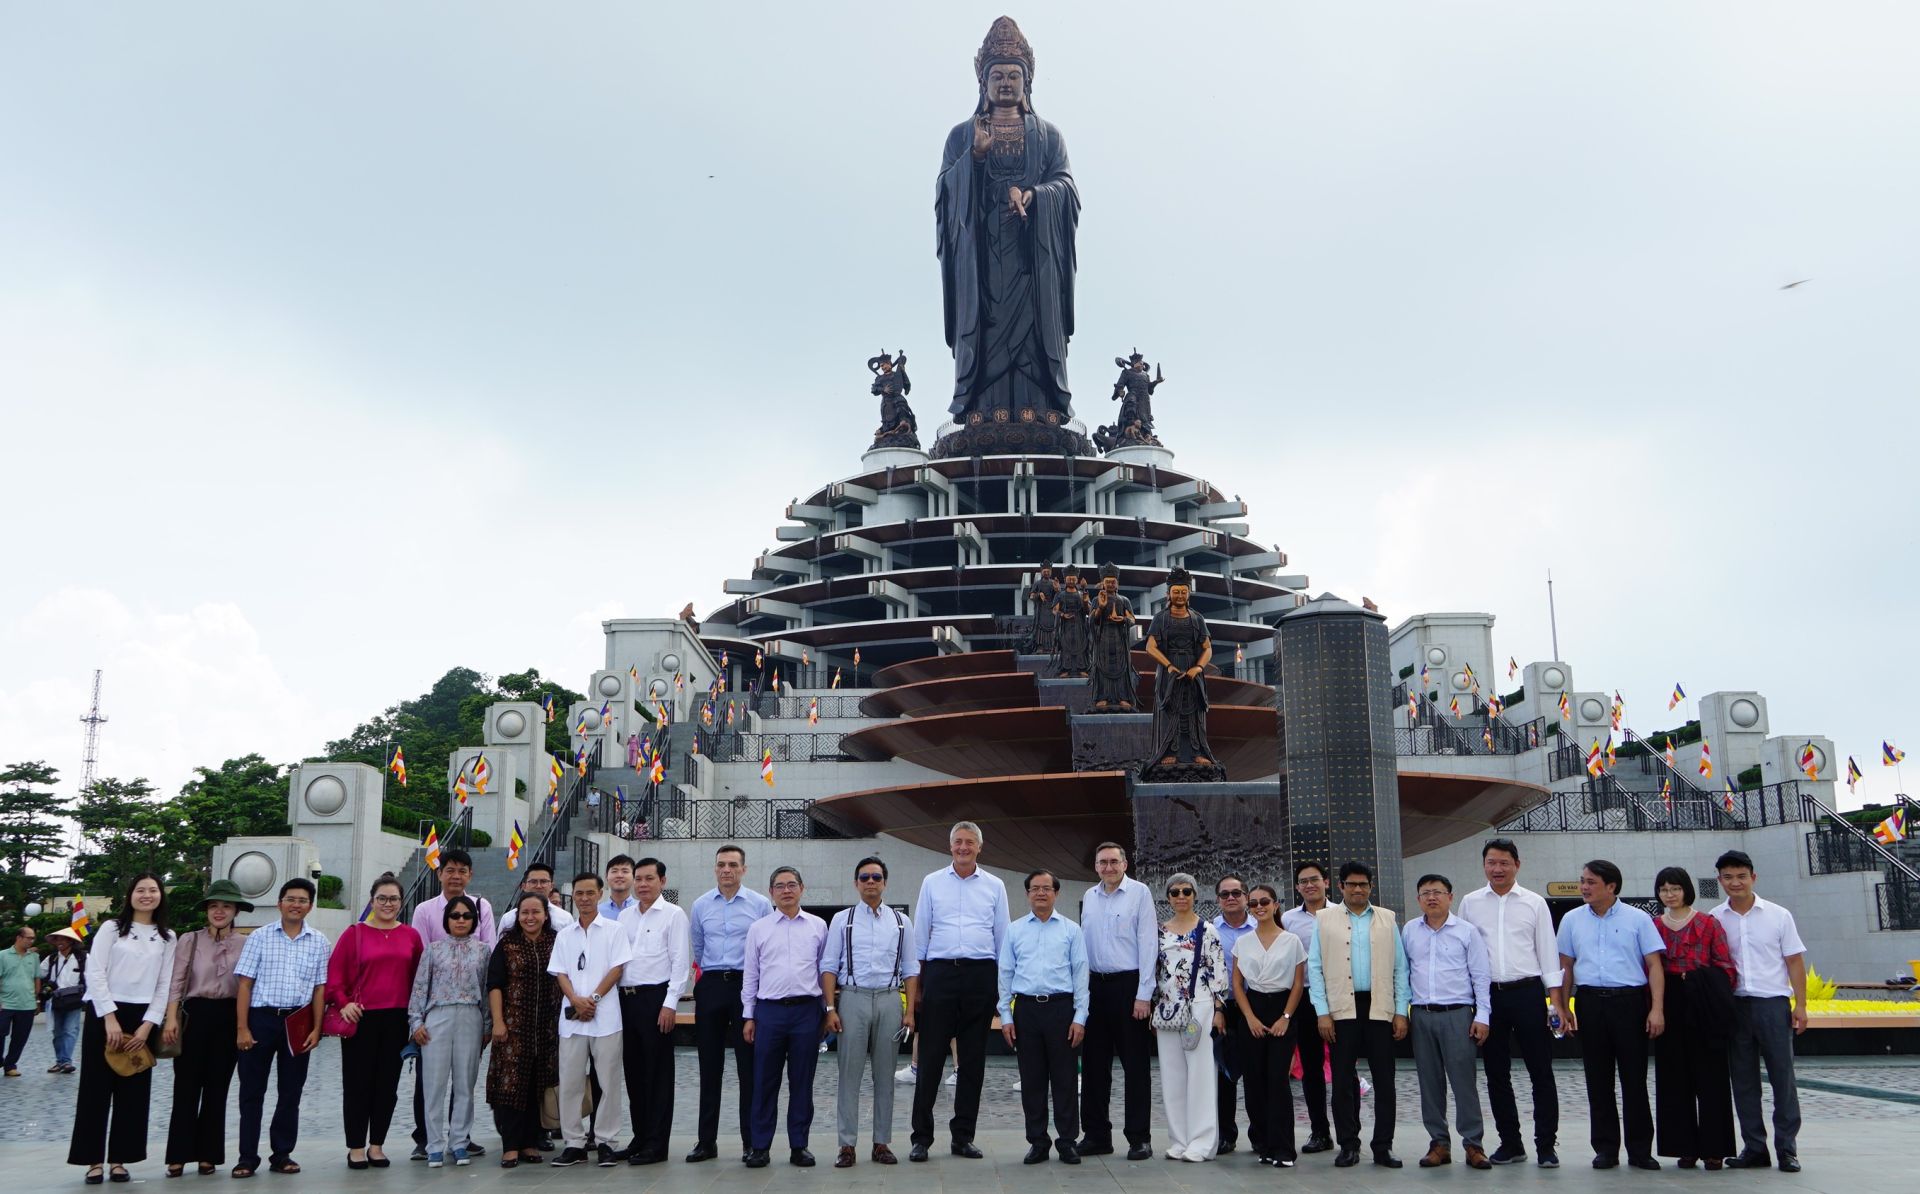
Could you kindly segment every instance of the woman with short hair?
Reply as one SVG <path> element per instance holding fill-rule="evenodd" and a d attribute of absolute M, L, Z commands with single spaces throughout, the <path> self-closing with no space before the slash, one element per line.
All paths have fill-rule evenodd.
<path fill-rule="evenodd" d="M 1664 1033 L 1654 1040 L 1656 1129 L 1659 1155 L 1677 1157 L 1680 1168 L 1692 1169 L 1702 1159 L 1709 1170 L 1721 1169 L 1723 1158 L 1736 1153 L 1728 1055 L 1737 973 L 1724 929 L 1716 919 L 1694 911 L 1695 887 L 1684 867 L 1666 867 L 1656 875 L 1656 894 L 1664 908 L 1655 923 L 1665 947 Z"/>
<path fill-rule="evenodd" d="M 472 1093 L 477 1079 L 479 1055 L 484 1046 L 483 1013 L 490 951 L 478 932 L 479 905 L 469 896 L 460 895 L 448 899 L 441 913 L 446 936 L 428 946 L 417 969 L 407 1010 L 413 1041 L 420 1046 L 426 1116 L 428 1167 L 441 1168 L 450 1150 L 455 1165 L 467 1165 L 473 1114 Z"/>
<path fill-rule="evenodd" d="M 1160 927 L 1155 993 L 1149 1022 L 1155 1032 L 1170 1143 L 1167 1158 L 1193 1162 L 1211 1161 L 1218 1147 L 1218 1117 L 1211 1033 L 1225 1030 L 1223 1003 L 1228 991 L 1224 950 L 1211 926 L 1196 914 L 1197 882 L 1184 871 L 1169 878 L 1165 894 L 1174 914 Z"/>
<path fill-rule="evenodd" d="M 1280 925 L 1281 906 L 1276 888 L 1260 883 L 1249 890 L 1248 908 L 1255 921 L 1253 930 L 1240 936 L 1234 945 L 1232 991 L 1251 1041 L 1247 1053 L 1247 1094 L 1250 1136 L 1263 1142 L 1259 1162 L 1277 1167 L 1293 1167 L 1297 1160 L 1290 1072 L 1293 1049 L 1291 1029 L 1306 988 L 1306 953 L 1297 936 Z"/>
<path fill-rule="evenodd" d="M 417 931 L 400 920 L 405 893 L 398 879 L 389 871 L 371 883 L 367 918 L 343 931 L 329 958 L 326 1002 L 353 1031 L 341 1039 L 343 1121 L 350 1169 L 385 1168 L 391 1163 L 382 1150 L 396 1105 L 408 1031 L 408 1003 L 424 946 Z"/>
<path fill-rule="evenodd" d="M 207 917 L 207 927 L 181 936 L 174 953 L 162 1039 L 168 1046 L 179 1048 L 173 1063 L 174 1086 L 165 1159 L 167 1177 L 181 1176 L 188 1162 L 196 1162 L 198 1175 L 209 1176 L 224 1164 L 228 1095 L 238 1061 L 236 999 L 239 979 L 235 971 L 244 943 L 235 926 L 237 913 L 255 909 L 229 879 L 212 882 L 198 905 Z"/>
<path fill-rule="evenodd" d="M 543 1159 L 538 1150 L 543 1136 L 541 1121 L 544 1092 L 558 1085 L 558 1027 L 560 995 L 557 979 L 546 971 L 557 936 L 549 917 L 547 899 L 538 893 L 526 892 L 517 901 L 513 927 L 502 934 L 488 964 L 487 985 L 493 1050 L 486 1079 L 486 1098 L 493 1111 L 502 1146 L 501 1168 L 513 1168 L 522 1162 L 536 1165 Z"/>
<path fill-rule="evenodd" d="M 143 872 L 133 877 L 121 899 L 118 913 L 101 926 L 88 959 L 86 974 L 87 997 L 91 1010 L 84 1025 L 79 1087 L 67 1163 L 87 1167 L 86 1184 L 101 1184 L 105 1165 L 116 1184 L 131 1181 L 126 1165 L 146 1159 L 152 1061 L 148 1043 L 164 1017 L 169 995 L 176 938 L 167 925 L 166 893 L 159 874 Z M 120 1061 L 146 1063 L 135 1072 L 123 1076 L 108 1061 L 108 1053 L 128 1055 Z"/>

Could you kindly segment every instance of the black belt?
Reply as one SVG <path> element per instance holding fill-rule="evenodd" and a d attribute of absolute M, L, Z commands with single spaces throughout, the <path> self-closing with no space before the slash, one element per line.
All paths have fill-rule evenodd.
<path fill-rule="evenodd" d="M 1072 999 L 1073 993 L 1069 992 L 1053 992 L 1051 993 L 1015 993 L 1015 998 L 1022 1000 L 1031 1000 L 1038 1003 L 1046 1003 L 1056 999 Z"/>
<path fill-rule="evenodd" d="M 621 994 L 637 994 L 650 989 L 663 989 L 667 984 L 666 979 L 656 983 L 646 983 L 634 985 L 622 985 L 618 989 Z"/>
<path fill-rule="evenodd" d="M 937 965 L 963 967 L 984 966 L 996 965 L 996 960 L 991 958 L 939 958 L 937 959 L 930 959 L 923 965 Z"/>
<path fill-rule="evenodd" d="M 1092 972 L 1089 977 L 1093 981 L 1118 981 L 1125 980 L 1137 984 L 1140 972 L 1138 969 L 1110 972 Z"/>
<path fill-rule="evenodd" d="M 701 978 L 712 977 L 716 979 L 738 982 L 743 980 L 744 971 L 737 969 L 706 969 L 701 972 Z"/>
<path fill-rule="evenodd" d="M 1493 982 L 1489 985 L 1492 990 L 1499 991 L 1522 989 L 1537 985 L 1544 985 L 1542 977 L 1536 976 L 1529 977 L 1505 982 Z"/>
<path fill-rule="evenodd" d="M 795 1006 L 810 1003 L 821 1004 L 821 995 L 796 995 L 787 997 L 763 998 L 756 1000 L 757 1003 L 762 1003 L 785 1006 Z"/>
<path fill-rule="evenodd" d="M 1581 985 L 1576 990 L 1576 998 L 1613 998 L 1646 993 L 1649 989 L 1647 985 L 1625 986 L 1591 986 Z"/>
<path fill-rule="evenodd" d="M 1462 1003 L 1450 1003 L 1446 1004 L 1432 1003 L 1416 1003 L 1411 1005 L 1412 1009 L 1433 1013 L 1446 1012 L 1473 1008 L 1474 1004 Z"/>
<path fill-rule="evenodd" d="M 280 1018 L 285 1019 L 311 1005 L 302 1004 L 284 1008 L 263 1007 L 256 1007 L 252 1009 L 265 1012 Z"/>

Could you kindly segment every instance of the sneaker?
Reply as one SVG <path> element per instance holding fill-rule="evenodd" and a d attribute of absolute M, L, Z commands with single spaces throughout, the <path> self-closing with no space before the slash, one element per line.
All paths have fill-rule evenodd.
<path fill-rule="evenodd" d="M 5 1078 L 16 1078 L 21 1077 L 21 1073 L 17 1068 L 9 1067 L 4 1070 Z"/>
<path fill-rule="evenodd" d="M 610 1168 L 618 1164 L 619 1156 L 610 1145 L 602 1144 L 598 1146 L 597 1167 Z"/>
<path fill-rule="evenodd" d="M 1488 1158 L 1493 1165 L 1506 1165 L 1524 1161 L 1527 1156 L 1525 1149 L 1520 1146 L 1502 1143 Z"/>
<path fill-rule="evenodd" d="M 1560 1162 L 1556 1153 L 1551 1150 L 1542 1148 L 1539 1152 L 1536 1163 L 1539 1168 L 1556 1169 L 1560 1167 Z"/>
<path fill-rule="evenodd" d="M 911 1083 L 917 1081 L 917 1065 L 910 1064 L 896 1072 L 894 1080 L 898 1083 Z"/>
<path fill-rule="evenodd" d="M 587 1155 L 584 1149 L 573 1147 L 566 1147 L 549 1163 L 553 1167 L 569 1167 L 584 1163 L 587 1159 Z"/>
<path fill-rule="evenodd" d="M 436 1152 L 428 1154 L 426 1159 L 427 1167 L 433 1169 L 444 1167 L 444 1154 Z"/>
<path fill-rule="evenodd" d="M 958 1077 L 957 1071 L 947 1075 L 942 1085 L 952 1087 L 957 1086 Z"/>
<path fill-rule="evenodd" d="M 409 1157 L 409 1161 L 424 1161 L 428 1159 L 428 1155 L 425 1149 L 424 1145 L 416 1145 Z"/>
<path fill-rule="evenodd" d="M 467 1152 L 463 1149 L 455 1149 L 452 1154 L 455 1166 L 467 1166 L 471 1164 Z"/>

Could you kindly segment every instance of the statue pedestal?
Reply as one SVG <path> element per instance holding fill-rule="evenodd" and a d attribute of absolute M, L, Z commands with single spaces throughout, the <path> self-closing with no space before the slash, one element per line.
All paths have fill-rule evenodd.
<path fill-rule="evenodd" d="M 1099 453 L 1094 444 L 1076 429 L 1077 421 L 1049 422 L 1042 419 L 1011 419 L 971 422 L 961 426 L 949 425 L 942 429 L 930 453 L 934 460 L 996 455 L 1050 455 L 1094 457 Z"/>
<path fill-rule="evenodd" d="M 1174 453 L 1165 447 L 1139 444 L 1119 447 L 1107 452 L 1104 459 L 1128 464 L 1145 466 L 1149 465 L 1159 468 L 1171 467 L 1174 459 Z"/>
<path fill-rule="evenodd" d="M 861 458 L 862 467 L 868 470 L 882 470 L 888 468 L 915 468 L 925 465 L 929 458 L 927 453 L 921 449 L 898 447 L 875 447 L 864 452 Z"/>

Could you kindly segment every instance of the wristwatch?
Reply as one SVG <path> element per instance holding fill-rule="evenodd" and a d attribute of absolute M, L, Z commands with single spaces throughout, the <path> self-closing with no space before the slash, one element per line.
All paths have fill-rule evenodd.
<path fill-rule="evenodd" d="M 601 1001 L 603 995 L 599 992 L 593 992 L 588 997 L 590 1001 L 596 1004 Z"/>

